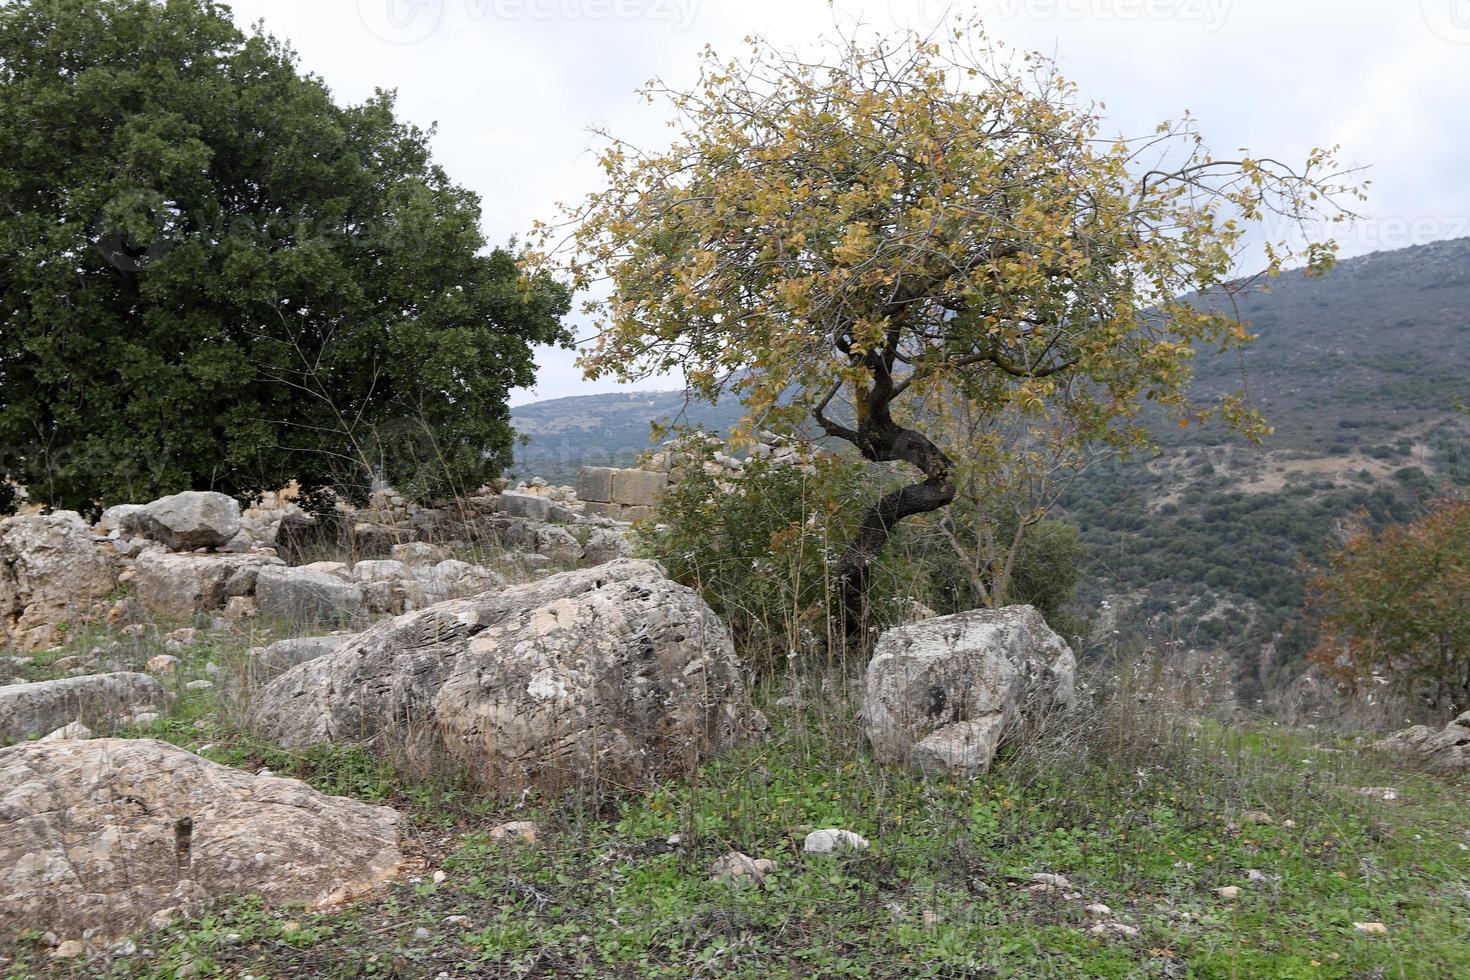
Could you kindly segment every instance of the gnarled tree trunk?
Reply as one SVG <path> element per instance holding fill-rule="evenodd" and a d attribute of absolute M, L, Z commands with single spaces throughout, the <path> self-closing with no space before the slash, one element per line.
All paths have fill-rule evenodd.
<path fill-rule="evenodd" d="M 899 392 L 892 383 L 891 368 L 880 355 L 866 358 L 873 375 L 873 387 L 859 397 L 857 427 L 852 429 L 833 422 L 825 416 L 826 401 L 814 408 L 813 415 L 827 434 L 850 442 L 871 462 L 901 461 L 912 464 L 925 476 L 922 481 L 888 492 L 867 509 L 856 534 L 836 563 L 835 573 L 842 607 L 842 632 L 849 645 L 863 645 L 869 618 L 869 597 L 872 569 L 898 523 L 908 517 L 941 509 L 952 502 L 957 492 L 951 478 L 952 462 L 926 435 L 895 423 L 888 406 Z"/>

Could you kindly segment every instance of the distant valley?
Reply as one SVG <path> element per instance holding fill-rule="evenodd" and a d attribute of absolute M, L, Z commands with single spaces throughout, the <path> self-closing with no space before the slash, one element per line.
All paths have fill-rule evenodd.
<path fill-rule="evenodd" d="M 1058 516 L 1079 526 L 1091 552 L 1086 603 L 1124 604 L 1120 627 L 1169 635 L 1179 642 L 1230 650 L 1251 661 L 1247 674 L 1266 687 L 1296 663 L 1304 640 L 1296 621 L 1303 594 L 1303 564 L 1318 561 L 1344 522 L 1361 513 L 1374 522 L 1403 519 L 1446 486 L 1470 486 L 1470 421 L 1458 409 L 1470 402 L 1470 238 L 1347 259 L 1322 278 L 1290 273 L 1237 300 L 1236 313 L 1259 339 L 1239 352 L 1199 355 L 1194 393 L 1204 399 L 1243 387 L 1276 430 L 1261 448 L 1218 428 L 1159 428 L 1160 454 L 1087 472 L 1068 492 Z M 742 409 L 733 399 L 714 406 L 688 401 L 679 391 L 570 397 L 519 406 L 513 411 L 515 425 L 529 440 L 517 456 L 520 473 L 568 482 L 583 463 L 627 463 L 649 446 L 649 422 L 678 422 L 723 432 L 738 421 Z"/>

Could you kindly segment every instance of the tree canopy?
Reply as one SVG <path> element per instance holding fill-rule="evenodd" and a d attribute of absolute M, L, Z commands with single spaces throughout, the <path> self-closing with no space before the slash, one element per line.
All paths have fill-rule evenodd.
<path fill-rule="evenodd" d="M 362 105 L 338 106 L 320 79 L 299 72 L 294 53 L 264 33 L 241 34 L 222 5 L 205 0 L 29 0 L 0 8 L 0 312 L 0 475 L 26 486 L 33 501 L 82 508 L 195 487 L 244 495 L 291 480 L 357 492 L 374 472 L 416 497 L 479 485 L 509 463 L 514 438 L 505 401 L 508 390 L 535 380 L 531 344 L 565 342 L 566 290 L 545 277 L 525 279 L 517 256 L 505 249 L 486 250 L 477 195 L 454 184 L 430 156 L 428 133 L 395 119 L 393 94 L 381 91 Z"/>
<path fill-rule="evenodd" d="M 595 346 L 582 359 L 587 374 L 632 380 L 677 370 L 705 397 L 736 389 L 761 426 L 812 424 L 876 462 L 906 461 L 922 478 L 875 500 L 840 564 L 850 629 L 862 619 L 868 571 L 897 521 L 950 504 L 960 467 L 986 464 L 987 446 L 966 446 L 948 436 L 964 429 L 933 418 L 954 405 L 979 418 L 1029 418 L 1048 433 L 1035 441 L 1131 448 L 1148 443 L 1140 410 L 1156 402 L 1186 425 L 1214 415 L 1252 432 L 1265 429 L 1238 394 L 1206 407 L 1189 402 L 1190 357 L 1197 347 L 1245 343 L 1246 326 L 1189 299 L 1190 295 L 1238 285 L 1233 268 L 1253 227 L 1281 219 L 1265 248 L 1266 274 L 1297 257 L 1318 268 L 1332 261 L 1331 242 L 1298 239 L 1297 226 L 1348 216 L 1336 201 L 1361 193 L 1338 169 L 1332 150 L 1315 150 L 1297 167 L 1253 155 L 1213 156 L 1188 116 L 1138 138 L 1105 135 L 1102 106 L 1086 103 L 1044 56 L 1014 57 L 987 44 L 977 23 L 965 23 L 942 39 L 839 40 L 821 58 L 807 59 L 754 40 L 748 53 L 728 62 L 707 51 L 699 83 L 686 91 L 651 83 L 646 95 L 672 106 L 677 135 L 668 148 L 638 149 L 609 135 L 602 161 L 607 185 L 542 229 L 541 252 L 564 260 L 579 287 L 604 289 L 589 305 L 599 327 Z"/>
<path fill-rule="evenodd" d="M 1322 618 L 1320 640 L 1309 658 L 1353 689 L 1370 688 L 1380 680 L 1405 693 L 1421 696 L 1437 709 L 1463 710 L 1470 705 L 1470 502 L 1443 500 L 1417 520 L 1374 531 L 1359 527 L 1331 557 L 1328 566 L 1310 582 L 1310 605 Z"/>

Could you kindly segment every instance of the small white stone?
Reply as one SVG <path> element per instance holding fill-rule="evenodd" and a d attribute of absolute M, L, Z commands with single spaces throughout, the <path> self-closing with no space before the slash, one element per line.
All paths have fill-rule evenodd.
<path fill-rule="evenodd" d="M 1101 903 L 1095 903 L 1085 907 L 1085 911 L 1091 915 L 1100 918 L 1104 918 L 1109 916 L 1113 913 L 1109 906 Z"/>
<path fill-rule="evenodd" d="M 421 926 L 415 929 L 414 933 L 414 937 L 421 940 L 430 938 L 432 934 L 429 929 Z"/>
<path fill-rule="evenodd" d="M 447 878 L 447 873 L 441 869 L 442 870 L 434 870 L 432 877 L 433 883 L 436 885 L 442 884 Z"/>
<path fill-rule="evenodd" d="M 85 725 L 79 721 L 74 721 L 56 730 L 41 738 L 40 741 L 47 742 L 69 739 L 87 739 L 93 737 L 93 732 Z"/>
<path fill-rule="evenodd" d="M 1133 938 L 1139 936 L 1139 931 L 1136 927 L 1122 923 L 1111 921 L 1096 923 L 1088 929 L 1090 933 L 1096 935 L 1111 935 L 1126 938 Z"/>
<path fill-rule="evenodd" d="M 1354 922 L 1353 927 L 1356 931 L 1366 934 L 1387 934 L 1389 930 L 1385 924 L 1381 922 Z"/>
<path fill-rule="evenodd" d="M 57 958 L 74 958 L 85 954 L 85 947 L 82 942 L 75 940 L 68 940 L 59 944 L 51 955 Z"/>
<path fill-rule="evenodd" d="M 832 853 L 839 850 L 856 850 L 865 849 L 870 846 L 868 840 L 853 832 L 836 828 L 830 828 L 811 832 L 804 838 L 803 849 L 804 853 L 821 854 Z"/>
<path fill-rule="evenodd" d="M 1215 889 L 1217 896 L 1226 900 L 1237 900 L 1240 894 L 1240 890 L 1238 886 L 1231 885 L 1229 886 L 1223 886 Z"/>

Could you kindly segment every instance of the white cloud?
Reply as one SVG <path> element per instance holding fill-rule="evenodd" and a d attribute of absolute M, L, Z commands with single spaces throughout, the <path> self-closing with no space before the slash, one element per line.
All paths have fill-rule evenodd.
<path fill-rule="evenodd" d="M 1120 130 L 1133 131 L 1192 109 L 1215 144 L 1299 157 L 1313 146 L 1342 142 L 1348 159 L 1374 164 L 1371 212 L 1379 220 L 1346 235 L 1344 255 L 1470 233 L 1463 95 L 1470 87 L 1470 17 L 1462 0 L 974 0 L 995 39 L 1016 47 L 1054 52 L 1085 94 L 1105 101 Z M 690 78 L 696 53 L 706 42 L 731 53 L 748 32 L 800 47 L 834 23 L 826 0 L 311 0 L 234 0 L 241 25 L 263 19 L 269 31 L 294 43 L 306 69 L 323 77 L 342 101 L 360 101 L 377 86 L 399 90 L 399 114 L 422 125 L 437 121 L 436 156 L 454 178 L 483 195 L 487 235 L 501 242 L 596 185 L 587 127 L 601 124 L 638 142 L 667 139 L 660 115 L 632 95 L 638 85 L 656 74 L 674 81 Z M 880 29 L 931 24 L 947 9 L 967 9 L 963 0 L 839 0 L 835 9 Z M 517 401 L 615 388 L 582 383 L 567 351 L 544 351 L 539 385 Z"/>

